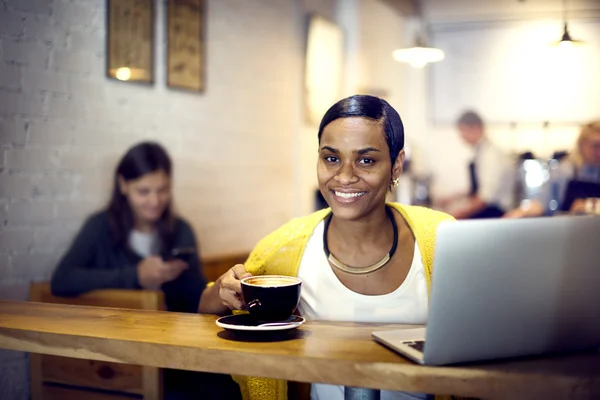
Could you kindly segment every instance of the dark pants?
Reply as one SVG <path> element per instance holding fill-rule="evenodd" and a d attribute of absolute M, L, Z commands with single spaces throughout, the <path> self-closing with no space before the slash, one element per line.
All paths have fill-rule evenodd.
<path fill-rule="evenodd" d="M 471 219 L 478 219 L 497 218 L 501 218 L 504 214 L 505 213 L 502 209 L 495 205 L 488 205 L 482 210 L 468 218 Z"/>
<path fill-rule="evenodd" d="M 241 400 L 241 394 L 238 386 L 229 375 L 218 374 L 179 370 L 163 369 L 164 387 L 164 400 L 211 400 L 215 399 L 224 400 Z"/>

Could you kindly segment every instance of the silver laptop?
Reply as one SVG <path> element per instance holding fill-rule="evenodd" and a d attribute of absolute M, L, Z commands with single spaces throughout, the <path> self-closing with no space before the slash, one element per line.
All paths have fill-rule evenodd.
<path fill-rule="evenodd" d="M 438 230 L 428 322 L 426 329 L 402 329 L 372 332 L 373 339 L 421 364 L 428 365 L 441 365 L 596 348 L 600 346 L 600 216 L 579 216 L 512 220 L 476 220 L 442 224 Z"/>

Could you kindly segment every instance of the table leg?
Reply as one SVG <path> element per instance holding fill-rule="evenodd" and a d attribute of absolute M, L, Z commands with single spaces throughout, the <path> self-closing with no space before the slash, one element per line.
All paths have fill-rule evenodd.
<path fill-rule="evenodd" d="M 344 389 L 345 394 L 344 395 L 344 400 L 380 400 L 380 391 L 376 389 L 361 388 L 351 387 L 346 386 Z"/>

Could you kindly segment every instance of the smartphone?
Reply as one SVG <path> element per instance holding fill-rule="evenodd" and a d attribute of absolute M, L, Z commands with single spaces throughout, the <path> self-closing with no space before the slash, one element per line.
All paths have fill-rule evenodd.
<path fill-rule="evenodd" d="M 195 248 L 191 247 L 182 247 L 178 248 L 173 248 L 170 253 L 167 261 L 169 260 L 178 259 L 182 260 L 188 263 L 190 262 L 192 257 L 196 254 L 196 252 Z"/>

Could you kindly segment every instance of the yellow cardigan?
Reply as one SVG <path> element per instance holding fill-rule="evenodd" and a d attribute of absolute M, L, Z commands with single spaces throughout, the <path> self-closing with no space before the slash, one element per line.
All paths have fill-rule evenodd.
<path fill-rule="evenodd" d="M 246 270 L 254 275 L 263 275 L 270 274 L 292 276 L 297 276 L 304 249 L 315 228 L 329 213 L 331 209 L 324 209 L 304 217 L 294 219 L 287 223 L 261 240 L 251 253 L 245 264 Z M 411 228 L 419 247 L 424 267 L 428 288 L 430 288 L 437 226 L 443 221 L 452 220 L 451 216 L 443 213 L 422 207 L 402 205 L 395 203 L 388 203 L 401 214 Z M 244 400 L 287 400 L 287 382 L 279 380 L 249 377 L 234 377 L 240 388 Z"/>

